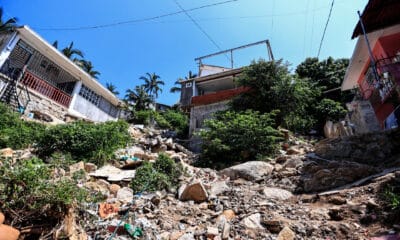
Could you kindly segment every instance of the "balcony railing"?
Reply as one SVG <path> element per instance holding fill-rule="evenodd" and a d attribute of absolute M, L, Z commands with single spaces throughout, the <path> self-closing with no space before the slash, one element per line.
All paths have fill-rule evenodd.
<path fill-rule="evenodd" d="M 385 102 L 391 95 L 395 87 L 395 85 L 400 83 L 400 56 L 395 56 L 377 60 L 376 65 L 379 80 L 375 79 L 372 68 L 368 69 L 363 80 L 360 84 L 360 86 L 364 99 L 370 99 L 374 95 L 379 96 L 381 102 Z"/>
<path fill-rule="evenodd" d="M 66 93 L 50 84 L 28 71 L 26 71 L 21 81 L 22 84 L 35 91 L 49 98 L 54 101 L 63 106 L 68 107 L 71 101 L 72 97 Z"/>

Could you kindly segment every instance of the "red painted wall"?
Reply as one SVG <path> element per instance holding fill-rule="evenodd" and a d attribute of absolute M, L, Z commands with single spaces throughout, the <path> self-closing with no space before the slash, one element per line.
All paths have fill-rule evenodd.
<path fill-rule="evenodd" d="M 209 104 L 218 102 L 230 99 L 238 95 L 243 92 L 247 91 L 250 89 L 247 87 L 238 87 L 240 88 L 226 90 L 215 92 L 217 93 L 205 94 L 207 95 L 196 96 L 192 97 L 191 103 L 196 106 Z"/>
<path fill-rule="evenodd" d="M 391 35 L 380 38 L 372 49 L 375 59 L 379 59 L 386 58 L 395 54 L 400 48 L 400 32 L 395 34 Z M 378 120 L 383 129 L 383 122 L 394 109 L 393 103 L 387 102 L 385 103 L 374 106 L 374 110 Z M 363 68 L 362 74 L 359 76 L 358 83 L 360 88 L 362 92 L 367 94 L 371 92 L 368 85 L 363 82 L 365 75 L 370 65 L 370 59 L 366 59 L 366 63 Z"/>

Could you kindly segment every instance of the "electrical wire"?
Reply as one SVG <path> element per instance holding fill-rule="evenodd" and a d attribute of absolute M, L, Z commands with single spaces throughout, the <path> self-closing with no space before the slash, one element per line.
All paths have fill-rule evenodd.
<path fill-rule="evenodd" d="M 319 47 L 318 54 L 317 53 L 317 58 L 319 57 L 321 49 L 325 35 L 327 28 L 331 15 L 334 4 L 334 0 L 332 0 L 332 1 L 328 17 L 327 22 L 326 22 L 322 37 Z"/>
<path fill-rule="evenodd" d="M 177 0 L 174 0 L 175 3 L 185 14 L 193 23 L 209 40 L 219 51 L 222 51 L 222 49 L 205 30 L 201 27 L 191 15 L 181 6 Z M 233 60 L 225 54 L 224 54 L 230 62 L 231 61 Z"/>
<path fill-rule="evenodd" d="M 201 6 L 185 10 L 163 14 L 161 15 L 150 17 L 138 19 L 129 20 L 118 22 L 105 24 L 88 26 L 72 27 L 47 28 L 36 28 L 37 30 L 56 31 L 67 31 L 65 30 L 74 31 L 80 30 L 97 29 L 111 27 L 128 24 L 141 22 L 145 22 L 158 19 L 180 14 L 201 9 L 229 3 L 239 1 L 237 0 L 226 0 L 228 1 L 224 1 L 206 5 Z"/>

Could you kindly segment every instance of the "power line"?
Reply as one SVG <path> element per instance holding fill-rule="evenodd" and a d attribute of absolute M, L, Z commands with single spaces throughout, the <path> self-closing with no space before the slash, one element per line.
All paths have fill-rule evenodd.
<path fill-rule="evenodd" d="M 221 47 L 217 44 L 209 34 L 203 29 L 189 13 L 181 6 L 177 0 L 174 0 L 174 1 L 176 4 L 185 14 L 195 25 L 213 44 L 213 45 L 217 47 L 218 50 L 222 51 Z M 230 62 L 233 59 L 230 59 L 225 53 L 225 55 Z"/>
<path fill-rule="evenodd" d="M 327 22 L 326 22 L 322 37 L 319 47 L 319 48 L 318 52 L 317 57 L 319 57 L 322 45 L 325 35 L 326 31 L 331 15 L 334 4 L 334 0 L 332 0 L 332 1 L 328 17 Z"/>
<path fill-rule="evenodd" d="M 237 0 L 226 0 L 228 1 L 224 1 L 193 8 L 164 14 L 152 17 L 143 18 L 139 19 L 128 20 L 119 22 L 105 24 L 88 26 L 72 27 L 49 28 L 36 28 L 37 30 L 56 31 L 64 31 L 68 30 L 73 31 L 81 30 L 96 29 L 111 27 L 133 23 L 144 22 L 154 20 L 184 13 L 192 11 L 210 7 L 226 4 L 232 2 L 239 1 Z"/>

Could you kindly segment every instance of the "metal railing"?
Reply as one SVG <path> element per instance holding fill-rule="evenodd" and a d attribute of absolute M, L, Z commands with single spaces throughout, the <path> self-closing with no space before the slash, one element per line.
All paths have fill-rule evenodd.
<path fill-rule="evenodd" d="M 400 56 L 391 56 L 393 57 L 383 58 L 376 61 L 376 66 L 379 76 L 379 80 L 377 81 L 374 76 L 371 67 L 367 71 L 364 78 L 360 84 L 360 88 L 362 92 L 364 99 L 370 99 L 374 95 L 378 95 L 382 103 L 386 101 L 391 95 L 395 87 L 400 81 Z"/>
<path fill-rule="evenodd" d="M 28 71 L 26 71 L 21 81 L 21 84 L 25 85 L 29 88 L 49 98 L 54 101 L 63 106 L 68 107 L 71 101 L 72 97 L 66 93 L 50 84 Z"/>

